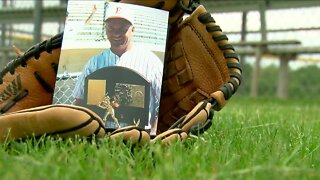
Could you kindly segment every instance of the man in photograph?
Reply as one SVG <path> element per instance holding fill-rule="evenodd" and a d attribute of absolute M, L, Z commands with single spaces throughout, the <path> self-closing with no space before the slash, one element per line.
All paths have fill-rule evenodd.
<path fill-rule="evenodd" d="M 156 111 L 159 105 L 163 67 L 163 63 L 154 53 L 145 49 L 134 45 L 132 40 L 135 29 L 133 18 L 134 18 L 129 9 L 127 9 L 123 6 L 112 6 L 107 9 L 105 24 L 106 34 L 111 47 L 90 58 L 84 67 L 75 85 L 72 95 L 75 99 L 75 104 L 80 105 L 84 103 L 84 94 L 85 78 L 92 73 L 101 68 L 112 66 L 119 66 L 126 67 L 133 70 L 138 73 L 150 82 L 151 90 L 150 94 L 149 111 L 150 112 L 149 119 L 149 125 L 153 126 L 156 119 Z"/>

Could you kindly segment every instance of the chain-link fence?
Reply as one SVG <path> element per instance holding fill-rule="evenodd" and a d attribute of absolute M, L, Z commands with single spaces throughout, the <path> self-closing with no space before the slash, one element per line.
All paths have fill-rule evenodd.
<path fill-rule="evenodd" d="M 72 96 L 72 92 L 76 82 L 77 82 L 78 78 L 79 75 L 73 75 L 65 74 L 61 76 L 59 76 L 57 77 L 55 86 L 55 90 L 53 99 L 53 103 L 56 104 L 74 104 L 75 100 Z"/>

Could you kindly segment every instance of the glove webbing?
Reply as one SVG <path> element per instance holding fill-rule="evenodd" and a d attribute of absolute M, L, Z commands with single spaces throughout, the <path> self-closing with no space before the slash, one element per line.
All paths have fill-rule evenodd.
<path fill-rule="evenodd" d="M 224 101 L 228 100 L 237 90 L 241 83 L 242 78 L 241 75 L 242 71 L 239 62 L 239 58 L 233 46 L 228 43 L 228 37 L 222 33 L 220 26 L 216 25 L 214 19 L 209 12 L 199 15 L 198 19 L 201 23 L 206 25 L 206 30 L 212 35 L 212 39 L 217 43 L 219 47 L 223 52 L 223 54 L 226 60 L 230 78 L 226 84 L 218 90 L 223 93 Z M 202 133 L 208 129 L 212 124 L 212 119 L 214 115 L 214 108 L 221 109 L 224 104 L 220 105 L 216 100 L 214 95 L 208 102 L 204 100 L 197 105 L 190 113 L 185 116 L 183 116 L 174 123 L 169 129 L 178 128 L 184 129 L 188 132 L 191 132 L 193 134 L 198 134 Z M 187 13 L 190 14 L 199 6 L 198 2 L 191 2 L 188 8 L 187 8 L 180 4 L 181 8 Z M 207 116 L 203 116 L 200 118 L 196 118 L 199 113 L 204 110 L 207 114 Z M 206 104 L 210 102 L 211 104 L 210 112 L 207 112 L 205 108 Z"/>
<path fill-rule="evenodd" d="M 228 37 L 224 34 L 223 34 L 221 29 L 220 26 L 216 25 L 215 22 L 214 18 L 212 17 L 210 13 L 205 13 L 198 18 L 201 23 L 206 24 L 206 28 L 208 32 L 212 35 L 212 39 L 216 42 L 217 42 L 220 49 L 224 52 L 224 56 L 227 61 L 227 65 L 229 70 L 230 78 L 228 82 L 222 87 L 219 90 L 223 92 L 225 100 L 228 100 L 237 90 L 241 83 L 242 79 L 241 75 L 242 71 L 239 62 L 239 58 L 237 53 L 235 53 L 234 47 L 230 44 L 228 42 Z"/>
<path fill-rule="evenodd" d="M 61 33 L 47 40 L 33 46 L 29 49 L 21 56 L 9 62 L 0 73 L 0 86 L 3 82 L 3 77 L 9 72 L 12 76 L 15 72 L 15 69 L 19 66 L 25 67 L 27 66 L 27 62 L 30 58 L 34 57 L 38 61 L 40 57 L 40 54 L 44 51 L 51 53 L 53 49 L 61 47 L 63 35 L 63 33 Z M 28 90 L 24 89 L 18 94 L 7 104 L 0 110 L 0 113 L 5 113 L 20 100 L 27 96 L 28 94 Z M 46 91 L 53 94 L 53 90 L 50 86 L 44 79 L 39 72 L 35 71 L 34 74 L 35 77 Z M 58 64 L 55 63 L 51 64 L 51 66 L 57 74 Z"/>
<path fill-rule="evenodd" d="M 184 5 L 182 0 L 179 0 L 178 5 L 180 9 L 181 9 L 188 14 L 192 14 L 192 13 L 200 4 L 200 0 L 190 0 L 188 7 L 187 7 Z"/>

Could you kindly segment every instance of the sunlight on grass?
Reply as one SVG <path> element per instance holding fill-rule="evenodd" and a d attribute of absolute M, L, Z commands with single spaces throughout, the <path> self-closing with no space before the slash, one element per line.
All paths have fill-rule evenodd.
<path fill-rule="evenodd" d="M 315 100 L 304 100 L 300 101 L 267 99 L 262 98 L 256 99 L 240 97 L 234 97 L 224 109 L 215 114 L 213 126 L 204 134 L 199 137 L 193 136 L 183 143 L 178 142 L 168 146 L 163 146 L 158 143 L 145 145 L 141 147 L 125 144 L 120 141 L 109 141 L 105 139 L 99 139 L 90 141 L 79 138 L 64 140 L 60 139 L 44 138 L 38 140 L 32 139 L 21 142 L 10 142 L 2 144 L 0 150 L 0 179 L 173 179 L 301 179 L 320 179 L 320 133 L 320 120 L 318 110 L 320 106 Z"/>

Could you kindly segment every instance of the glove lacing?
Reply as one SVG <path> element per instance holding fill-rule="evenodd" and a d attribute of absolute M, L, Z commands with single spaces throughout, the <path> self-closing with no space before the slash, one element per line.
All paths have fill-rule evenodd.
<path fill-rule="evenodd" d="M 33 46 L 29 49 L 22 55 L 10 61 L 4 68 L 0 73 L 0 85 L 3 84 L 3 77 L 8 73 L 9 73 L 14 76 L 15 70 L 18 66 L 27 67 L 27 61 L 32 57 L 33 57 L 37 60 L 39 60 L 40 56 L 40 54 L 44 51 L 51 53 L 53 49 L 60 47 L 62 42 L 63 33 L 61 33 L 47 40 Z M 0 113 L 3 113 L 9 110 L 17 102 L 28 95 L 28 91 L 29 90 L 25 89 L 18 94 L 7 104 L 0 110 Z M 35 78 L 38 80 L 41 85 L 47 92 L 51 93 L 53 92 L 53 88 L 46 82 L 39 72 L 35 71 L 34 74 Z M 58 65 L 59 64 L 53 63 L 51 65 L 55 72 L 56 73 L 57 73 Z"/>

